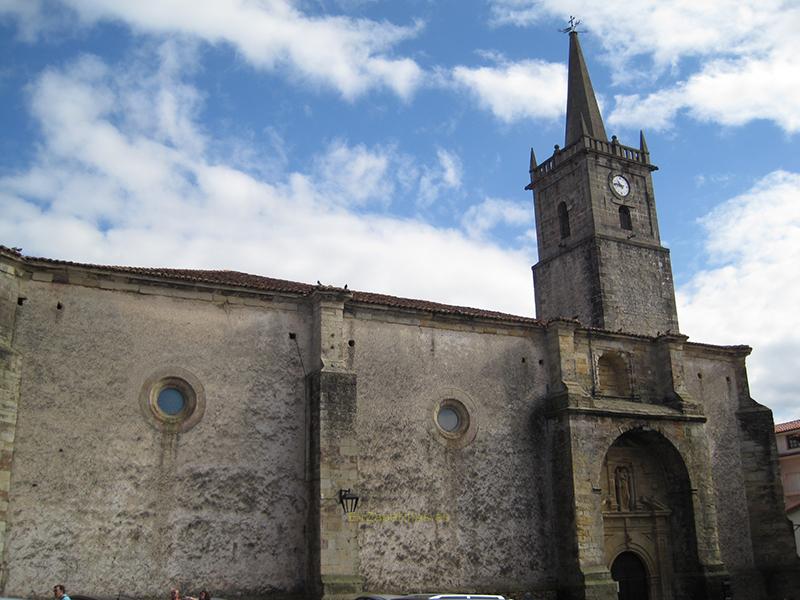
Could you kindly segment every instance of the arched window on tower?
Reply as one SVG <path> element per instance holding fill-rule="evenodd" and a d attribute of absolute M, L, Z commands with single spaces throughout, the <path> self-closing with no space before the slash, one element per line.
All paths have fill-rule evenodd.
<path fill-rule="evenodd" d="M 565 202 L 561 202 L 558 206 L 558 213 L 560 229 L 560 238 L 564 239 L 570 236 L 570 232 L 569 213 Z"/>
<path fill-rule="evenodd" d="M 629 207 L 625 206 L 620 206 L 619 211 L 620 227 L 625 230 L 631 231 L 633 229 L 632 224 L 631 216 Z"/>

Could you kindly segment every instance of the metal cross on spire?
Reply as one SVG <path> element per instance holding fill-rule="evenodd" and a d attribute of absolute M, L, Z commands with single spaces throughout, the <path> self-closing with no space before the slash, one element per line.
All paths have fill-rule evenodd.
<path fill-rule="evenodd" d="M 577 28 L 581 23 L 581 21 L 576 19 L 572 14 L 569 19 L 569 26 L 558 30 L 563 33 L 568 33 L 579 32 Z"/>

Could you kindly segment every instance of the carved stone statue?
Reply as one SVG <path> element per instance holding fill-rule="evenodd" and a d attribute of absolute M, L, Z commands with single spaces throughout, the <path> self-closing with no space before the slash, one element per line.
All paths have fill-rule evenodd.
<path fill-rule="evenodd" d="M 631 475 L 630 469 L 626 466 L 617 466 L 614 473 L 617 507 L 619 511 L 630 511 L 634 509 L 634 504 Z"/>

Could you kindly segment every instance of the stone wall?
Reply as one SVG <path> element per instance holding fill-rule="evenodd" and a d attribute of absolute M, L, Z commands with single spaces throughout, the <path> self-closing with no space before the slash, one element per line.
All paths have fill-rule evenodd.
<path fill-rule="evenodd" d="M 193 592 L 206 585 L 217 596 L 301 592 L 305 577 L 305 524 L 308 503 L 304 460 L 306 443 L 304 378 L 298 350 L 305 352 L 311 338 L 310 311 L 299 305 L 165 285 L 102 281 L 120 291 L 52 282 L 52 274 L 36 271 L 34 280 L 22 280 L 20 293 L 28 299 L 17 313 L 14 348 L 23 357 L 20 404 L 8 516 L 6 596 L 45 596 L 54 581 L 64 582 L 70 592 L 98 597 L 161 596 L 174 584 Z M 189 372 L 201 384 L 205 398 L 204 416 L 190 431 L 159 431 L 139 404 L 144 384 L 155 372 Z M 60 273 L 55 279 L 80 278 L 81 273 Z M 296 331 L 300 347 L 288 336 Z"/>
<path fill-rule="evenodd" d="M 491 592 L 518 590 L 536 591 L 551 587 L 556 546 L 547 504 L 551 489 L 550 458 L 543 419 L 535 418 L 547 382 L 543 336 L 539 329 L 493 327 L 476 323 L 425 322 L 395 315 L 381 321 L 362 312 L 349 321 L 353 368 L 358 374 L 359 489 L 362 499 L 359 529 L 360 562 L 366 590 L 403 592 L 441 590 L 469 590 Z M 444 399 L 456 399 L 468 409 L 474 436 L 469 442 L 444 436 L 436 425 L 437 406 Z"/>
<path fill-rule="evenodd" d="M 688 345 L 685 366 L 687 388 L 694 397 L 702 400 L 704 411 L 708 419 L 706 426 L 717 508 L 721 555 L 730 574 L 736 598 L 746 600 L 761 598 L 797 598 L 800 581 L 800 563 L 795 556 L 791 523 L 785 516 L 779 478 L 771 412 L 750 398 L 744 361 L 750 350 L 746 347 L 716 348 L 699 345 Z"/>
<path fill-rule="evenodd" d="M 584 324 L 602 322 L 603 314 L 602 298 L 600 288 L 598 258 L 593 240 L 588 239 L 552 260 L 538 262 L 533 268 L 534 289 L 537 318 L 545 320 L 561 317 L 575 319 Z"/>
<path fill-rule="evenodd" d="M 706 429 L 713 473 L 717 475 L 713 481 L 717 506 L 720 546 L 723 561 L 734 578 L 741 572 L 753 570 L 753 561 L 747 505 L 744 487 L 744 473 L 742 469 L 736 413 L 738 409 L 738 399 L 734 391 L 735 363 L 725 355 L 714 354 L 697 347 L 690 346 L 686 358 L 686 384 L 693 396 L 701 400 L 707 418 Z"/>
<path fill-rule="evenodd" d="M 19 391 L 21 367 L 21 356 L 13 347 L 14 332 L 17 312 L 25 299 L 20 296 L 16 268 L 12 265 L 0 264 L 0 586 L 7 579 L 7 553 L 6 539 L 8 527 L 8 519 L 9 495 L 18 416 Z"/>
<path fill-rule="evenodd" d="M 575 322 L 559 320 L 546 325 L 474 318 L 358 303 L 347 290 L 319 287 L 307 299 L 107 274 L 99 278 L 77 268 L 9 269 L 0 273 L 0 442 L 0 495 L 10 488 L 6 515 L 4 594 L 12 596 L 46 596 L 41 577 L 63 581 L 72 592 L 103 598 L 161 596 L 169 586 L 208 587 L 218 596 L 324 596 L 330 600 L 360 591 L 474 590 L 551 600 L 559 593 L 568 599 L 614 598 L 602 500 L 612 492 L 601 476 L 608 449 L 624 435 L 684 469 L 681 503 L 671 505 L 673 530 L 696 533 L 696 540 L 671 537 L 698 566 L 678 565 L 673 590 L 717 596 L 730 574 L 736 600 L 789 597 L 792 565 L 781 558 L 784 537 L 769 411 L 749 399 L 743 362 L 747 350 L 688 344 L 680 334 L 654 338 L 583 329 Z M 192 428 L 156 422 L 146 400 L 153 381 L 171 373 L 193 384 L 203 408 Z M 447 433 L 436 421 L 442 404 L 463 409 L 464 429 Z M 347 519 L 338 503 L 338 490 L 348 488 L 360 496 L 359 512 Z M 601 372 L 615 384 L 604 388 Z"/>
<path fill-rule="evenodd" d="M 613 239 L 598 239 L 598 260 L 603 300 L 603 328 L 613 331 L 621 331 L 655 336 L 678 331 L 678 325 L 669 251 L 663 248 L 637 244 L 632 241 L 621 242 Z"/>
<path fill-rule="evenodd" d="M 558 256 L 566 245 L 573 245 L 592 235 L 595 227 L 591 207 L 587 199 L 591 193 L 587 171 L 583 168 L 565 164 L 559 169 L 557 178 L 550 175 L 545 180 L 535 183 L 535 203 L 537 234 L 537 240 L 539 251 L 539 260 L 543 261 Z M 558 207 L 563 202 L 567 210 L 569 227 L 569 237 L 563 237 Z"/>

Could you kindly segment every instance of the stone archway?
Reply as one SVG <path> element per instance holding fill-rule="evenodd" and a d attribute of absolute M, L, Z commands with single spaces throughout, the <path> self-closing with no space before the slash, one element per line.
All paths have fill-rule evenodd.
<path fill-rule="evenodd" d="M 634 552 L 624 551 L 617 556 L 612 563 L 610 568 L 612 579 L 618 583 L 619 587 L 618 600 L 649 600 L 649 578 L 647 569 L 643 561 Z"/>
<path fill-rule="evenodd" d="M 630 569 L 636 569 L 634 560 L 640 563 L 649 600 L 665 600 L 675 598 L 704 598 L 702 591 L 697 589 L 697 575 L 700 571 L 692 505 L 692 488 L 686 465 L 676 448 L 662 435 L 654 431 L 636 429 L 625 433 L 618 437 L 608 450 L 603 465 L 601 477 L 603 527 L 606 564 L 613 576 L 615 564 L 618 572 L 627 564 Z M 616 564 L 619 556 L 624 556 L 622 564 Z"/>

